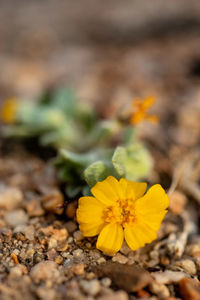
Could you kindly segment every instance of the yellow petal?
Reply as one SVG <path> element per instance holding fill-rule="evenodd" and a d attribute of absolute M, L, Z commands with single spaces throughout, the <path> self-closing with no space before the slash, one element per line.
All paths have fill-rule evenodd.
<path fill-rule="evenodd" d="M 149 228 L 142 225 L 134 224 L 136 225 L 131 226 L 127 226 L 124 230 L 125 239 L 128 245 L 132 250 L 136 250 L 141 247 L 142 247 L 147 243 L 149 243 L 153 241 L 157 237 L 156 232 Z"/>
<path fill-rule="evenodd" d="M 123 193 L 123 198 L 127 197 L 126 196 L 128 183 L 128 180 L 124 178 L 121 178 L 119 182 L 121 189 Z"/>
<path fill-rule="evenodd" d="M 107 224 L 102 230 L 98 238 L 96 246 L 97 248 L 107 254 L 112 255 L 119 251 L 121 247 L 123 242 L 124 236 L 123 230 L 121 225 L 117 224 Z"/>
<path fill-rule="evenodd" d="M 146 226 L 157 232 L 159 229 L 161 225 L 161 223 L 165 216 L 167 212 L 167 210 L 164 210 L 159 213 L 155 214 L 150 214 L 142 215 L 138 216 L 139 221 L 140 225 L 141 223 Z"/>
<path fill-rule="evenodd" d="M 169 199 L 163 188 L 158 184 L 152 186 L 148 191 L 143 197 L 138 199 L 135 203 L 136 214 L 138 213 L 142 214 L 146 214 L 159 213 L 164 210 L 169 206 Z"/>
<path fill-rule="evenodd" d="M 84 207 L 88 206 L 87 207 L 91 205 L 95 205 L 95 206 L 100 208 L 101 209 L 105 207 L 106 206 L 102 204 L 99 200 L 92 196 L 87 196 L 83 197 L 79 198 L 79 199 L 78 203 L 79 207 Z"/>
<path fill-rule="evenodd" d="M 131 124 L 137 124 L 144 120 L 144 119 L 146 115 L 144 112 L 140 111 L 139 111 L 135 113 L 134 113 L 131 118 L 130 121 Z"/>
<path fill-rule="evenodd" d="M 157 124 L 159 122 L 159 118 L 155 115 L 147 115 L 146 114 L 145 119 L 155 124 Z"/>
<path fill-rule="evenodd" d="M 136 182 L 128 181 L 127 194 L 127 198 L 134 198 L 134 200 L 135 200 L 142 197 L 144 194 L 146 190 L 147 186 L 147 184 L 143 182 L 139 183 L 141 182 Z"/>
<path fill-rule="evenodd" d="M 111 176 L 107 177 L 106 181 L 111 185 L 114 190 L 116 194 L 118 199 L 122 199 L 124 197 L 124 193 L 122 187 L 120 183 L 115 177 Z"/>
<path fill-rule="evenodd" d="M 104 205 L 96 199 L 93 197 L 83 197 L 79 199 L 79 204 L 76 215 L 77 215 L 77 220 L 80 226 L 79 226 L 81 231 L 84 236 L 93 236 L 98 235 L 104 225 L 103 214 Z"/>
<path fill-rule="evenodd" d="M 99 182 L 91 189 L 92 194 L 102 203 L 108 206 L 113 205 L 118 199 L 118 195 L 116 191 L 111 182 L 112 180 L 111 175 L 104 180 L 105 181 Z"/>
<path fill-rule="evenodd" d="M 133 201 L 143 196 L 146 190 L 147 184 L 145 183 L 133 182 L 128 180 L 124 178 L 122 178 L 119 183 L 120 183 L 121 188 L 122 192 L 122 198 L 127 199 L 132 199 Z"/>
<path fill-rule="evenodd" d="M 92 222 L 86 223 L 81 223 L 79 224 L 79 228 L 81 232 L 84 237 L 92 237 L 98 235 L 101 231 L 105 224 L 101 221 L 97 221 L 97 219 L 95 222 L 91 223 Z"/>
<path fill-rule="evenodd" d="M 1 115 L 2 120 L 6 123 L 8 123 L 13 124 L 16 120 L 17 108 L 18 110 L 19 105 L 19 101 L 18 99 L 13 97 L 14 98 L 8 98 L 4 103 L 0 113 Z"/>
<path fill-rule="evenodd" d="M 142 108 L 146 110 L 153 106 L 156 100 L 155 97 L 149 97 L 147 98 L 143 101 L 141 107 L 142 105 Z"/>

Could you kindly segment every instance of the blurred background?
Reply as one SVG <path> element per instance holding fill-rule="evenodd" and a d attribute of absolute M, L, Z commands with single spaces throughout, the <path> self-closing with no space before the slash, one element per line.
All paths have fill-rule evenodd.
<path fill-rule="evenodd" d="M 112 117 L 122 104 L 136 97 L 144 97 L 154 95 L 157 99 L 157 103 L 154 109 L 160 118 L 160 126 L 146 125 L 140 134 L 153 140 L 154 145 L 168 152 L 172 145 L 177 145 L 187 152 L 198 146 L 200 126 L 199 120 L 200 114 L 200 1 L 188 0 L 165 1 L 161 0 L 149 1 L 143 0 L 125 1 L 99 1 L 85 0 L 84 4 L 80 1 L 60 1 L 48 0 L 44 1 L 20 0 L 16 2 L 2 0 L 0 6 L 0 95 L 1 103 L 8 97 L 16 96 L 20 98 L 36 99 L 43 91 L 65 85 L 74 88 L 79 98 L 83 101 L 93 102 L 101 116 L 107 118 Z"/>
<path fill-rule="evenodd" d="M 112 122 L 117 113 L 135 98 L 143 99 L 154 96 L 157 100 L 150 113 L 159 117 L 158 125 L 143 122 L 137 126 L 139 138 L 153 158 L 154 167 L 146 180 L 151 185 L 159 182 L 170 196 L 170 207 L 156 242 L 129 257 L 126 247 L 113 262 L 128 263 L 138 263 L 150 272 L 158 273 L 158 280 L 148 293 L 141 289 L 146 286 L 146 274 L 143 285 L 143 272 L 133 276 L 133 280 L 125 270 L 124 282 L 131 282 L 131 287 L 126 292 L 138 291 L 138 299 L 146 295 L 148 299 L 199 299 L 199 291 L 194 286 L 199 283 L 200 258 L 200 146 L 200 0 L 83 0 L 9 0 L 0 0 L 0 165 L 0 271 L 2 300 L 14 299 L 21 300 L 23 295 L 24 299 L 93 299 L 92 286 L 88 285 L 89 298 L 80 290 L 79 279 L 83 278 L 92 279 L 91 267 L 111 259 L 95 252 L 95 240 L 84 241 L 75 221 L 77 197 L 83 189 L 76 190 L 78 179 L 81 188 L 85 187 L 75 171 L 74 162 L 76 157 L 82 178 L 81 162 L 85 166 L 86 156 L 67 155 L 64 151 L 64 161 L 57 162 L 57 166 L 64 166 L 62 172 L 58 172 L 50 159 L 56 157 L 57 149 L 41 147 L 41 137 L 49 125 L 43 117 L 45 115 L 56 134 L 46 136 L 62 143 L 60 136 L 83 148 L 91 144 L 95 148 L 99 141 L 99 136 L 93 131 L 96 118 L 89 118 L 90 112 L 86 104 L 91 103 L 97 115 L 104 125 Z M 56 109 L 48 110 L 48 98 L 42 98 L 46 106 L 33 112 L 33 102 L 29 102 L 29 114 L 21 113 L 20 117 L 31 132 L 36 132 L 39 140 L 5 138 L 5 131 L 9 132 L 9 127 L 2 123 L 2 109 L 5 99 L 36 101 L 45 93 L 52 95 L 51 91 L 59 90 L 64 86 L 73 89 L 81 107 L 85 109 L 75 118 L 73 97 L 68 96 L 71 109 L 60 109 L 56 115 Z M 87 118 L 91 121 L 86 126 L 91 135 L 78 130 L 77 139 L 72 127 L 79 129 L 81 122 Z M 113 299 L 128 299 L 128 293 L 123 296 L 112 291 Z M 8 106 L 9 121 L 14 121 L 12 115 L 13 109 Z M 135 170 L 125 156 L 124 160 L 134 174 Z M 67 189 L 71 184 L 74 194 L 68 197 Z M 181 282 L 178 275 L 181 269 L 186 280 Z M 69 268 L 78 262 L 84 262 L 73 270 Z M 47 262 L 46 267 L 38 268 L 39 262 Z M 64 185 L 58 178 L 58 173 L 63 175 Z M 60 271 L 51 267 L 54 260 Z M 101 289 L 108 290 L 112 280 Z M 47 284 L 39 283 L 44 275 Z M 68 125 L 68 130 L 61 126 L 64 122 Z M 135 294 L 131 293 L 130 299 L 136 299 Z M 61 135 L 57 135 L 57 128 L 61 129 Z M 95 288 L 101 285 L 94 280 Z M 106 295 L 97 299 L 108 299 Z M 19 129 L 22 137 L 25 131 Z M 153 293 L 159 296 L 149 298 Z M 132 289 L 132 285 L 136 284 L 136 289 Z M 71 120 L 66 113 L 71 113 Z M 68 162 L 71 158 L 72 167 Z M 108 274 L 104 274 L 107 280 Z"/>

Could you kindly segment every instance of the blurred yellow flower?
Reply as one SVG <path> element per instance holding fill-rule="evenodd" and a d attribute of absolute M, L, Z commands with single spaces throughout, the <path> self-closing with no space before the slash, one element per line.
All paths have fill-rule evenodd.
<path fill-rule="evenodd" d="M 8 98 L 3 104 L 3 106 L 1 110 L 1 118 L 3 121 L 3 122 L 11 124 L 15 122 L 16 118 L 16 115 L 17 109 L 19 106 L 19 102 L 17 98 L 13 97 L 12 98 Z"/>
<path fill-rule="evenodd" d="M 149 121 L 153 123 L 157 123 L 158 121 L 158 117 L 154 115 L 149 115 L 147 112 L 154 104 L 156 100 L 155 99 L 154 97 L 149 97 L 143 100 L 143 101 L 136 99 L 132 101 L 133 113 L 131 117 L 130 122 L 132 124 L 137 124 L 144 120 L 145 120 Z"/>
<path fill-rule="evenodd" d="M 145 195 L 147 184 L 134 182 L 129 181 L 123 178 L 118 181 L 115 177 L 109 176 L 103 181 L 96 184 L 91 190 L 91 191 L 94 196 L 82 197 L 79 200 L 79 205 L 77 211 L 77 219 L 83 236 L 88 237 L 99 235 L 96 246 L 100 250 L 107 254 L 112 255 L 119 251 L 122 245 L 124 238 L 131 249 L 135 250 L 141 247 L 157 238 L 157 232 L 167 211 L 166 209 L 170 203 L 167 195 L 161 186 L 157 184 L 151 187 Z"/>

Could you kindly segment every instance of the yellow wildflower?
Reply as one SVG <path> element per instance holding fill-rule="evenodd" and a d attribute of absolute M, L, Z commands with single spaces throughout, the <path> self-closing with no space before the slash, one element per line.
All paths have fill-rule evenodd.
<path fill-rule="evenodd" d="M 132 101 L 133 111 L 130 121 L 131 124 L 137 124 L 144 120 L 145 120 L 149 121 L 153 123 L 157 123 L 158 121 L 158 117 L 154 115 L 150 115 L 146 112 L 154 105 L 155 101 L 155 98 L 153 97 L 149 97 L 141 101 L 137 99 L 136 99 Z"/>
<path fill-rule="evenodd" d="M 1 118 L 5 123 L 9 123 L 10 124 L 14 123 L 16 119 L 16 114 L 18 106 L 19 108 L 19 103 L 17 98 L 13 97 L 11 98 L 9 98 L 5 101 L 1 110 Z"/>
<path fill-rule="evenodd" d="M 146 183 L 131 182 L 123 178 L 118 181 L 115 177 L 109 176 L 103 181 L 96 184 L 91 190 L 91 191 L 94 196 L 82 197 L 79 200 L 79 205 L 77 211 L 77 218 L 83 236 L 88 237 L 94 236 L 99 234 L 96 247 L 105 253 L 112 255 L 119 251 L 122 245 L 124 238 L 131 249 L 135 250 L 141 247 L 157 238 L 157 232 L 167 211 L 166 209 L 170 203 L 167 195 L 160 185 L 156 184 L 149 189 L 145 195 L 144 195 L 147 185 Z"/>

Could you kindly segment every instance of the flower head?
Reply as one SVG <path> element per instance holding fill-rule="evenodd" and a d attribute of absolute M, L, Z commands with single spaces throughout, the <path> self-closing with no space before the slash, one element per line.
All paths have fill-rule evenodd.
<path fill-rule="evenodd" d="M 115 177 L 109 176 L 103 181 L 96 184 L 91 190 L 91 191 L 94 196 L 86 197 L 81 197 L 79 200 L 79 205 L 77 211 L 77 218 L 83 236 L 88 237 L 99 235 L 96 246 L 100 250 L 107 254 L 114 254 L 121 249 L 124 238 L 131 249 L 135 250 L 156 239 L 159 228 L 164 217 L 167 212 L 166 208 L 169 206 L 169 200 L 167 195 L 160 185 L 155 185 L 151 187 L 145 195 L 144 195 L 147 185 L 144 183 L 131 182 L 123 178 L 118 181 Z"/>
<path fill-rule="evenodd" d="M 130 122 L 132 124 L 137 124 L 144 120 L 145 120 L 149 121 L 153 123 L 157 123 L 158 121 L 158 117 L 154 115 L 150 115 L 146 112 L 154 105 L 155 101 L 155 98 L 153 97 L 149 97 L 141 101 L 137 99 L 136 99 L 132 101 L 133 113 L 131 117 Z"/>
<path fill-rule="evenodd" d="M 16 114 L 19 104 L 18 99 L 14 97 L 13 98 L 9 98 L 5 101 L 1 110 L 1 119 L 6 123 L 13 124 L 15 122 L 16 118 Z"/>

